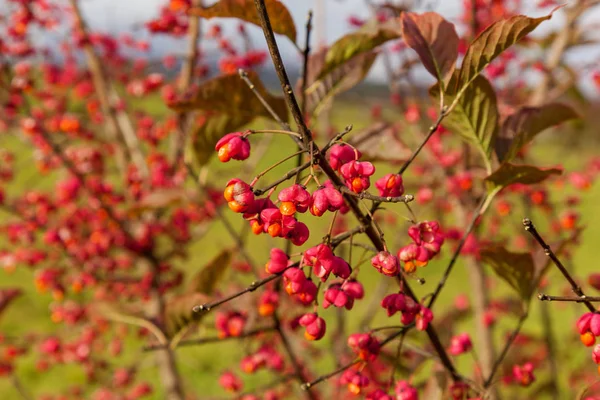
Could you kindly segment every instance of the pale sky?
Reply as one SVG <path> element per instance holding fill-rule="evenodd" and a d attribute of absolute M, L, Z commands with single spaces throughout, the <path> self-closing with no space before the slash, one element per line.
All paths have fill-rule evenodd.
<path fill-rule="evenodd" d="M 134 26 L 140 26 L 158 14 L 161 4 L 165 4 L 165 0 L 80 0 L 84 16 L 92 28 L 104 31 L 121 32 L 131 31 Z M 319 36 L 330 43 L 351 30 L 346 20 L 351 14 L 366 19 L 370 14 L 365 0 L 282 0 L 291 12 L 295 20 L 298 32 L 298 42 L 303 43 L 303 29 L 309 8 L 317 14 L 324 11 L 325 31 L 312 36 L 314 40 Z M 429 0 L 422 3 L 435 4 L 434 10 L 452 22 L 456 22 L 462 7 L 462 0 Z M 184 42 L 152 36 L 153 51 L 156 57 L 169 53 L 183 54 L 185 50 Z M 600 57 L 600 45 L 593 48 L 588 47 L 584 50 L 568 55 L 570 60 L 575 63 L 596 60 Z M 536 32 L 542 33 L 556 29 L 564 23 L 563 11 L 557 11 L 551 20 L 542 24 Z M 278 40 L 285 58 L 294 63 L 297 52 L 285 37 L 280 37 Z M 527 6 L 522 13 L 532 16 L 542 16 L 545 12 L 534 7 L 538 0 L 523 0 Z M 217 20 L 226 31 L 235 32 L 236 23 L 233 19 L 207 20 L 203 26 L 209 25 Z M 382 65 L 375 65 L 368 78 L 381 81 L 386 78 Z M 248 29 L 257 47 L 264 44 L 259 28 L 249 27 Z M 600 6 L 588 15 L 583 21 L 600 25 Z M 151 38 L 144 29 L 140 29 L 135 32 L 136 37 Z M 314 20 L 318 24 L 318 17 Z"/>

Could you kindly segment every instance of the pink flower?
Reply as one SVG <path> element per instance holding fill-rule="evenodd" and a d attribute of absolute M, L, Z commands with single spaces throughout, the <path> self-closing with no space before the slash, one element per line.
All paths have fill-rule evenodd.
<path fill-rule="evenodd" d="M 369 177 L 375 173 L 375 167 L 369 162 L 351 161 L 341 166 L 340 171 L 341 175 L 343 176 L 347 187 L 356 193 L 360 193 L 369 188 L 370 184 Z"/>
<path fill-rule="evenodd" d="M 234 212 L 243 213 L 250 209 L 254 202 L 254 194 L 251 186 L 239 179 L 233 179 L 228 182 L 224 192 L 224 196 L 228 203 L 229 208 Z"/>
<path fill-rule="evenodd" d="M 281 213 L 284 215 L 290 216 L 296 212 L 304 213 L 308 209 L 311 199 L 311 195 L 305 188 L 298 184 L 292 186 L 284 189 L 279 193 L 278 198 L 281 203 L 279 208 Z"/>
<path fill-rule="evenodd" d="M 305 333 L 304 335 L 307 340 L 319 340 L 325 335 L 326 329 L 326 325 L 324 320 L 315 313 L 304 314 L 300 319 L 299 324 L 305 328 Z"/>
<path fill-rule="evenodd" d="M 388 276 L 395 276 L 398 274 L 399 264 L 398 258 L 392 255 L 388 252 L 383 251 L 380 252 L 371 259 L 371 263 L 379 272 Z"/>
<path fill-rule="evenodd" d="M 534 367 L 532 363 L 528 362 L 521 366 L 517 365 L 513 366 L 513 379 L 518 382 L 518 384 L 524 387 L 530 386 L 535 380 L 535 375 L 534 377 L 533 371 Z"/>
<path fill-rule="evenodd" d="M 407 381 L 401 380 L 396 383 L 395 390 L 397 400 L 418 400 L 418 393 L 415 387 L 411 386 Z"/>
<path fill-rule="evenodd" d="M 309 210 L 314 216 L 322 216 L 327 211 L 333 212 L 340 209 L 344 204 L 344 200 L 342 194 L 334 188 L 325 186 L 318 189 L 312 194 Z"/>
<path fill-rule="evenodd" d="M 433 319 L 433 314 L 430 309 L 424 306 L 421 306 L 420 309 L 419 313 L 416 315 L 415 319 L 416 329 L 422 331 L 426 330 L 429 324 Z"/>
<path fill-rule="evenodd" d="M 337 283 L 333 284 L 325 291 L 324 296 L 323 306 L 325 309 L 332 305 L 336 307 L 344 307 L 349 310 L 351 310 L 354 304 L 355 299 L 362 299 L 364 295 L 364 290 L 361 284 L 355 281 L 349 281 L 344 284 Z"/>
<path fill-rule="evenodd" d="M 390 395 L 381 389 L 378 389 L 366 395 L 365 399 L 368 400 L 394 400 L 394 397 Z"/>
<path fill-rule="evenodd" d="M 378 340 L 370 334 L 366 333 L 356 333 L 350 335 L 347 342 L 349 347 L 363 360 L 369 360 L 371 361 L 375 359 L 379 353 L 380 349 L 380 344 Z"/>
<path fill-rule="evenodd" d="M 426 221 L 417 225 L 410 227 L 408 231 L 409 236 L 414 240 L 415 244 L 421 245 L 430 252 L 432 256 L 438 253 L 444 241 L 444 235 L 440 232 L 438 223 L 434 221 Z"/>
<path fill-rule="evenodd" d="M 360 394 L 363 388 L 369 385 L 369 379 L 358 371 L 354 369 L 347 369 L 342 375 L 340 379 L 340 384 L 347 385 L 348 390 L 353 394 L 356 395 Z"/>
<path fill-rule="evenodd" d="M 243 383 L 239 377 L 230 371 L 227 371 L 220 375 L 219 382 L 220 386 L 224 389 L 229 392 L 236 392 L 240 391 L 243 387 Z"/>
<path fill-rule="evenodd" d="M 375 185 L 379 191 L 379 195 L 383 197 L 396 197 L 400 196 L 404 194 L 404 189 L 402 176 L 398 174 L 387 174 L 375 182 Z"/>
<path fill-rule="evenodd" d="M 323 243 L 319 245 L 309 249 L 304 254 L 304 264 L 313 267 L 313 273 L 323 281 L 326 281 L 331 273 L 340 278 L 345 279 L 349 277 L 351 273 L 351 269 L 348 263 L 341 258 L 334 255 L 329 247 Z"/>
<path fill-rule="evenodd" d="M 600 336 L 600 314 L 593 313 L 589 312 L 581 316 L 577 322 L 577 327 L 580 334 L 584 334 L 590 332 L 595 336 Z"/>
<path fill-rule="evenodd" d="M 592 358 L 593 360 L 596 364 L 600 364 L 600 344 L 599 344 L 595 346 L 592 352 Z"/>
<path fill-rule="evenodd" d="M 468 352 L 472 349 L 472 344 L 469 334 L 463 333 L 452 337 L 450 342 L 449 353 L 456 356 Z"/>
<path fill-rule="evenodd" d="M 280 273 L 285 270 L 289 264 L 289 259 L 287 255 L 281 250 L 277 248 L 273 248 L 270 252 L 270 258 L 265 267 L 266 271 L 271 274 L 275 274 Z"/>
<path fill-rule="evenodd" d="M 330 148 L 329 153 L 329 161 L 331 165 L 335 170 L 340 170 L 341 166 L 351 161 L 356 160 L 361 157 L 361 153 L 357 150 L 350 146 L 346 144 L 335 144 Z"/>
<path fill-rule="evenodd" d="M 216 144 L 215 149 L 218 153 L 218 157 L 221 162 L 227 162 L 231 159 L 240 160 L 244 160 L 248 158 L 250 154 L 250 144 L 249 142 L 242 132 L 233 132 L 235 133 L 230 133 L 221 138 Z"/>
<path fill-rule="evenodd" d="M 407 273 L 411 273 L 415 271 L 417 267 L 422 267 L 427 265 L 430 258 L 430 253 L 423 247 L 412 243 L 398 250 L 398 259 L 404 263 L 404 269 Z"/>

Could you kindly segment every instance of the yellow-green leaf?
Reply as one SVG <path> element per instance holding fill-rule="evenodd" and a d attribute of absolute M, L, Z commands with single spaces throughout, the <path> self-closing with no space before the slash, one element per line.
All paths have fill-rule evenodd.
<path fill-rule="evenodd" d="M 192 293 L 190 294 L 185 294 L 172 297 L 166 302 L 164 314 L 165 316 L 165 325 L 167 336 L 168 338 L 172 338 L 181 330 L 187 327 L 194 322 L 199 322 L 206 313 L 196 313 L 192 310 L 195 305 L 203 304 L 209 301 L 209 297 L 207 295 L 200 293 Z"/>
<path fill-rule="evenodd" d="M 193 277 L 187 291 L 190 293 L 202 293 L 210 296 L 214 291 L 215 287 L 220 283 L 231 262 L 232 249 L 224 249 L 216 256 Z"/>
<path fill-rule="evenodd" d="M 253 0 L 220 0 L 214 5 L 207 7 L 192 7 L 187 14 L 208 19 L 217 17 L 224 18 L 236 18 L 261 27 L 260 20 Z M 294 43 L 297 37 L 296 28 L 292 16 L 286 7 L 279 0 L 265 0 L 265 5 L 268 13 L 272 28 L 275 33 L 285 35 Z"/>
<path fill-rule="evenodd" d="M 312 110 L 313 115 L 316 116 L 322 111 L 323 107 L 329 103 L 331 99 L 343 92 L 348 90 L 360 83 L 368 74 L 377 56 L 376 52 L 373 51 L 361 54 L 353 58 L 311 84 L 306 90 L 308 105 L 308 110 Z"/>
<path fill-rule="evenodd" d="M 491 156 L 498 128 L 498 112 L 495 92 L 488 80 L 482 76 L 477 76 L 473 82 L 462 93 L 455 106 L 443 121 L 442 125 L 467 141 L 475 145 L 481 154 L 487 169 L 491 170 Z M 445 104 L 450 105 L 456 100 L 457 94 L 453 88 L 445 94 Z M 441 87 L 437 84 L 429 90 L 433 99 L 437 101 Z M 452 86 L 457 73 L 455 73 L 449 86 Z"/>
<path fill-rule="evenodd" d="M 446 20 L 440 14 L 433 12 L 428 12 L 420 14 L 405 12 L 401 17 L 402 35 L 407 45 L 417 52 L 426 70 L 431 73 L 434 77 L 446 87 L 453 73 L 458 55 L 458 49 L 459 39 L 456 33 L 454 25 Z"/>
<path fill-rule="evenodd" d="M 542 22 L 550 19 L 554 10 L 549 14 L 539 18 L 531 18 L 526 16 L 520 15 L 515 16 L 495 22 L 478 35 L 469 46 L 464 57 L 457 82 L 457 89 L 463 88 L 470 84 L 487 65 L 501 53 L 531 32 Z"/>
<path fill-rule="evenodd" d="M 376 21 L 372 21 L 366 24 L 357 31 L 346 35 L 338 40 L 331 46 L 326 55 L 325 64 L 319 74 L 318 79 L 322 78 L 335 69 L 341 66 L 356 56 L 363 53 L 372 51 L 377 47 L 388 41 L 399 38 L 401 33 L 399 23 L 397 19 L 392 19 L 382 24 Z"/>
<path fill-rule="evenodd" d="M 569 106 L 557 103 L 552 103 L 538 107 L 523 107 L 508 117 L 503 123 L 498 135 L 495 146 L 496 153 L 500 161 L 508 161 L 514 158 L 522 147 L 530 142 L 539 133 L 551 127 L 572 119 L 579 118 L 578 114 Z"/>

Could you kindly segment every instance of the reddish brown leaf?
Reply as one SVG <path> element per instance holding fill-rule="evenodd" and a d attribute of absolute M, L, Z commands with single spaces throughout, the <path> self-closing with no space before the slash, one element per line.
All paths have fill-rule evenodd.
<path fill-rule="evenodd" d="M 503 163 L 497 170 L 486 178 L 486 181 L 492 185 L 492 190 L 497 190 L 510 185 L 518 183 L 523 184 L 535 184 L 543 181 L 553 175 L 558 175 L 562 174 L 562 170 L 557 168 L 546 168 L 544 169 L 528 165 L 517 165 L 509 163 Z"/>
<path fill-rule="evenodd" d="M 515 289 L 524 303 L 528 303 L 536 286 L 534 281 L 535 275 L 535 268 L 533 258 L 529 252 L 523 253 L 516 253 L 508 251 L 504 247 L 497 245 L 483 248 L 480 253 L 483 262 L 491 266 L 495 273 L 502 279 Z"/>
<path fill-rule="evenodd" d="M 384 122 L 377 122 L 372 125 L 353 135 L 348 142 L 360 151 L 363 155 L 362 159 L 374 162 L 379 161 L 398 163 L 406 161 L 410 156 L 412 152 L 408 146 L 397 137 L 397 131 L 391 124 Z"/>
<path fill-rule="evenodd" d="M 217 17 L 220 18 L 237 18 L 254 25 L 261 26 L 260 20 L 253 0 L 220 0 L 214 5 L 207 7 L 194 7 L 189 10 L 190 15 L 208 19 Z M 280 34 L 287 36 L 292 42 L 296 42 L 296 28 L 292 16 L 286 7 L 279 0 L 265 0 L 265 5 L 267 9 L 272 27 L 274 32 Z"/>
<path fill-rule="evenodd" d="M 211 295 L 216 287 L 221 281 L 230 264 L 233 251 L 233 249 L 224 249 L 216 256 L 195 275 L 193 276 L 187 291 L 190 293 L 202 293 L 207 295 Z"/>
<path fill-rule="evenodd" d="M 11 302 L 19 296 L 22 294 L 21 290 L 17 288 L 2 288 L 4 289 L 0 289 L 0 314 L 6 309 Z"/>
<path fill-rule="evenodd" d="M 195 92 L 188 95 L 184 98 L 169 104 L 172 109 L 182 112 L 186 112 L 198 110 L 202 112 L 198 126 L 191 136 L 190 141 L 196 162 L 201 165 L 206 164 L 215 153 L 214 147 L 219 139 L 224 135 L 239 129 L 253 121 L 257 117 L 273 118 L 238 74 L 229 74 L 216 77 L 203 83 Z M 289 117 L 285 100 L 281 97 L 271 95 L 264 86 L 256 72 L 248 71 L 248 77 L 254 85 L 255 89 L 267 102 L 282 120 L 287 121 Z"/>
<path fill-rule="evenodd" d="M 308 105 L 307 109 L 312 112 L 315 116 L 319 114 L 325 106 L 329 104 L 334 97 L 350 89 L 360 83 L 368 74 L 377 56 L 376 52 L 371 51 L 356 56 L 347 62 L 311 84 L 306 90 Z"/>
<path fill-rule="evenodd" d="M 402 35 L 407 45 L 417 52 L 426 70 L 432 74 L 439 82 L 443 82 L 444 89 L 453 73 L 458 55 L 458 49 L 459 39 L 456 33 L 454 25 L 435 12 L 428 12 L 421 14 L 404 12 L 401 17 L 402 27 Z"/>
<path fill-rule="evenodd" d="M 528 143 L 539 133 L 551 127 L 572 119 L 579 118 L 578 114 L 569 106 L 557 103 L 552 103 L 537 107 L 523 107 L 508 117 L 504 122 L 497 137 L 495 147 L 496 152 L 500 161 L 508 161 L 514 158 L 522 147 Z"/>
<path fill-rule="evenodd" d="M 183 98 L 169 104 L 172 109 L 183 112 L 199 110 L 224 113 L 230 115 L 241 115 L 251 117 L 263 116 L 271 119 L 271 115 L 257 99 L 255 95 L 248 87 L 238 74 L 225 74 L 206 81 L 199 86 L 197 90 Z M 263 85 L 257 73 L 253 71 L 248 71 L 248 78 L 253 83 L 256 90 L 271 106 L 281 119 L 288 121 L 288 113 L 285 100 L 281 97 L 271 95 Z"/>

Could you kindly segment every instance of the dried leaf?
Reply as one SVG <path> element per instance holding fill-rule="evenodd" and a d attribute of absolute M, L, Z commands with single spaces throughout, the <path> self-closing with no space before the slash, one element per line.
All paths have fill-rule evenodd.
<path fill-rule="evenodd" d="M 368 74 L 377 56 L 376 52 L 369 52 L 358 55 L 321 78 L 312 84 L 306 90 L 308 105 L 308 110 L 312 110 L 313 116 L 317 116 L 323 109 L 333 98 L 341 93 L 350 89 L 360 83 Z"/>
<path fill-rule="evenodd" d="M 462 65 L 457 82 L 457 88 L 463 88 L 470 84 L 489 63 L 508 48 L 520 40 L 535 29 L 542 22 L 550 19 L 555 9 L 549 14 L 543 17 L 537 18 L 531 18 L 526 16 L 520 15 L 515 16 L 495 22 L 478 35 L 469 46 L 463 59 Z"/>
<path fill-rule="evenodd" d="M 187 291 L 189 293 L 202 293 L 207 295 L 211 295 L 216 287 L 221 281 L 231 262 L 232 249 L 224 249 L 216 256 L 192 278 Z"/>
<path fill-rule="evenodd" d="M 220 138 L 229 133 L 240 130 L 244 126 L 253 121 L 253 117 L 245 113 L 237 114 L 219 113 L 207 112 L 203 117 L 201 123 L 195 129 L 190 136 L 190 149 L 196 162 L 200 165 L 205 165 L 215 153 L 215 146 Z"/>
<path fill-rule="evenodd" d="M 350 137 L 348 143 L 358 149 L 363 155 L 362 159 L 373 162 L 380 161 L 385 162 L 398 163 L 406 161 L 412 153 L 409 147 L 397 137 L 397 132 L 393 125 L 386 122 L 377 122 Z"/>
<path fill-rule="evenodd" d="M 491 156 L 498 128 L 498 121 L 499 117 L 495 92 L 488 80 L 482 76 L 477 76 L 472 83 L 462 94 L 455 107 L 443 121 L 442 125 L 467 141 L 474 144 L 481 154 L 487 167 L 491 169 Z M 455 100 L 457 93 L 451 89 L 445 95 L 445 104 L 450 104 Z M 435 99 L 439 98 L 440 87 L 437 83 L 430 90 L 430 95 Z M 452 81 L 456 78 L 455 72 Z M 451 81 L 450 86 L 453 86 Z"/>
<path fill-rule="evenodd" d="M 237 130 L 253 121 L 257 117 L 273 118 L 262 104 L 257 100 L 255 95 L 237 74 L 227 74 L 214 78 L 203 83 L 196 91 L 185 98 L 169 104 L 172 109 L 181 112 L 185 112 L 197 110 L 202 111 L 199 125 L 190 137 L 191 149 L 196 162 L 200 165 L 206 164 L 215 152 L 214 147 L 219 139 L 226 134 Z M 282 120 L 287 121 L 289 117 L 285 100 L 281 97 L 271 95 L 266 89 L 255 72 L 249 70 L 248 77 L 253 83 L 256 90 L 269 104 Z"/>
<path fill-rule="evenodd" d="M 551 127 L 572 119 L 578 118 L 578 114 L 569 106 L 557 103 L 553 103 L 538 107 L 523 107 L 508 117 L 503 123 L 494 147 L 500 161 L 508 161 L 514 158 L 522 147 L 530 142 L 539 133 Z"/>
<path fill-rule="evenodd" d="M 446 20 L 440 14 L 433 12 L 428 12 L 421 14 L 404 12 L 401 17 L 402 29 L 402 35 L 407 45 L 417 52 L 426 70 L 432 74 L 445 88 L 453 73 L 458 55 L 458 49 L 459 39 L 456 33 L 454 25 Z"/>
<path fill-rule="evenodd" d="M 553 175 L 558 175 L 562 174 L 562 170 L 557 168 L 540 168 L 529 165 L 517 165 L 509 163 L 503 163 L 497 170 L 485 179 L 491 186 L 492 190 L 496 191 L 500 189 L 516 183 L 529 185 L 539 183 Z"/>
<path fill-rule="evenodd" d="M 184 112 L 196 110 L 219 112 L 231 115 L 243 115 L 247 117 L 261 116 L 271 118 L 270 114 L 261 103 L 257 100 L 255 95 L 248 87 L 238 74 L 225 74 L 209 80 L 203 83 L 192 93 L 185 98 L 169 104 L 170 108 L 180 112 Z M 248 71 L 248 77 L 253 84 L 256 90 L 268 103 L 282 120 L 288 121 L 288 110 L 284 99 L 270 94 L 263 85 L 257 73 L 253 71 Z"/>
<path fill-rule="evenodd" d="M 513 253 L 498 245 L 494 245 L 482 249 L 480 253 L 483 262 L 491 266 L 497 275 L 515 289 L 524 303 L 528 304 L 534 289 L 538 286 L 534 283 L 535 272 L 535 268 L 533 259 L 530 253 Z"/>
<path fill-rule="evenodd" d="M 236 18 L 261 27 L 261 23 L 253 0 L 220 0 L 215 4 L 208 7 L 194 7 L 189 10 L 188 14 L 194 16 L 200 17 L 208 19 L 213 18 Z M 297 37 L 296 28 L 292 16 L 284 4 L 277 0 L 265 0 L 265 5 L 268 13 L 272 28 L 275 33 L 285 35 L 294 43 Z"/>
<path fill-rule="evenodd" d="M 325 64 L 319 74 L 318 79 L 322 78 L 332 71 L 341 66 L 356 56 L 366 52 L 370 52 L 382 44 L 386 42 L 400 37 L 400 27 L 397 19 L 392 19 L 382 24 L 376 21 L 372 21 L 366 24 L 357 31 L 344 36 L 337 41 L 331 46 L 326 55 Z"/>

